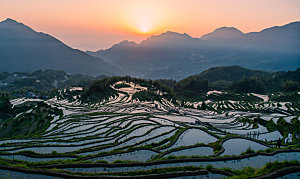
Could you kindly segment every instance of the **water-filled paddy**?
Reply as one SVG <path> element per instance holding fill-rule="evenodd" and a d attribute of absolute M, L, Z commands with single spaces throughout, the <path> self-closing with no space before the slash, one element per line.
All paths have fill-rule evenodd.
<path fill-rule="evenodd" d="M 214 137 L 203 131 L 199 129 L 189 129 L 182 133 L 181 135 L 174 145 L 164 150 L 168 150 L 182 146 L 187 146 L 196 144 L 201 143 L 207 144 L 213 142 L 217 141 L 217 138 Z"/>
<path fill-rule="evenodd" d="M 129 171 L 146 170 L 156 168 L 173 167 L 194 166 L 199 166 L 206 167 L 207 165 L 211 165 L 217 168 L 226 168 L 228 167 L 234 169 L 241 169 L 245 167 L 250 166 L 257 168 L 260 168 L 266 164 L 266 163 L 275 161 L 294 160 L 300 161 L 300 153 L 298 152 L 291 152 L 287 153 L 283 153 L 277 154 L 273 156 L 258 156 L 249 158 L 234 160 L 221 161 L 199 162 L 194 162 L 174 163 L 162 164 L 149 166 L 145 166 L 123 167 L 102 167 L 80 168 L 66 168 L 66 170 L 82 172 L 104 172 L 104 171 L 108 172 Z"/>
<path fill-rule="evenodd" d="M 89 161 L 94 161 L 105 160 L 109 162 L 113 162 L 117 160 L 124 160 L 137 161 L 144 162 L 151 159 L 153 156 L 157 155 L 157 153 L 149 150 L 138 150 L 136 151 L 127 153 L 117 154 L 102 157 L 92 158 L 94 159 L 89 159 Z"/>
<path fill-rule="evenodd" d="M 19 172 L 7 170 L 4 170 L 0 169 L 0 178 L 5 178 L 22 179 L 52 179 L 54 178 L 59 179 L 59 177 L 54 177 L 45 175 L 35 174 L 31 174 Z"/>
<path fill-rule="evenodd" d="M 213 149 L 210 147 L 194 147 L 196 148 L 191 148 L 178 151 L 174 152 L 171 153 L 164 156 L 164 157 L 173 156 L 206 156 L 213 155 Z"/>
<path fill-rule="evenodd" d="M 255 151 L 262 150 L 269 148 L 263 145 L 249 140 L 243 139 L 230 139 L 226 141 L 225 141 L 223 145 L 223 146 L 225 149 L 225 151 L 221 154 L 224 155 L 239 155 L 243 152 L 244 152 L 249 148 L 250 148 Z"/>
<path fill-rule="evenodd" d="M 224 100 L 220 101 L 206 100 L 206 104 L 211 106 L 211 110 L 203 110 L 193 109 L 192 106 L 198 106 L 203 102 L 186 102 L 191 108 L 182 107 L 178 105 L 174 105 L 170 100 L 164 99 L 157 101 L 141 101 L 132 97 L 134 93 L 146 88 L 129 83 L 131 87 L 117 89 L 122 92 L 96 104 L 81 104 L 80 101 L 72 102 L 54 99 L 47 102 L 53 106 L 59 106 L 64 112 L 64 116 L 54 116 L 48 129 L 43 135 L 33 138 L 4 140 L 0 141 L 0 149 L 10 153 L 28 150 L 40 154 L 62 153 L 73 152 L 72 155 L 77 155 L 78 159 L 93 162 L 104 160 L 108 162 L 114 162 L 118 160 L 143 162 L 177 157 L 184 158 L 199 156 L 212 158 L 216 154 L 224 147 L 225 151 L 220 155 L 238 155 L 250 148 L 255 151 L 268 149 L 262 142 L 267 141 L 274 141 L 285 136 L 278 131 L 268 131 L 267 127 L 260 124 L 256 124 L 251 121 L 242 122 L 239 120 L 245 118 L 251 120 L 259 116 L 261 120 L 277 122 L 281 116 L 289 123 L 294 118 L 299 117 L 295 115 L 275 113 L 264 113 L 257 110 L 251 112 L 248 108 L 278 108 L 275 103 L 268 101 L 256 103 L 250 103 L 233 100 Z M 82 172 L 111 172 L 144 170 L 167 167 L 204 166 L 211 165 L 216 168 L 226 168 L 241 169 L 248 166 L 259 168 L 271 161 L 299 160 L 300 152 L 279 153 L 274 156 L 257 156 L 238 160 L 193 162 L 166 163 L 147 166 L 70 168 L 67 170 Z M 14 159 L 32 162 L 73 159 L 67 157 L 33 158 L 24 156 L 20 154 L 14 155 L 0 155 L 6 159 Z M 222 178 L 224 175 L 211 174 L 195 176 L 196 178 L 211 177 Z M 14 103 L 22 103 L 24 100 L 14 100 Z M 251 141 L 250 137 L 255 139 L 262 143 Z M 265 100 L 266 96 L 255 95 Z M 157 90 L 157 94 L 165 94 L 162 92 Z M 16 176 L 23 175 L 17 172 Z M 183 178 L 194 178 L 193 177 L 181 177 Z M 224 144 L 219 142 L 225 140 Z M 240 136 L 244 138 L 235 138 Z"/>

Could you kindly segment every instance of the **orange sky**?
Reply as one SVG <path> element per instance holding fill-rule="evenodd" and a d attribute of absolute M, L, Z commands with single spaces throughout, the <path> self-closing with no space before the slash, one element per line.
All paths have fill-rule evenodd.
<path fill-rule="evenodd" d="M 277 25 L 283 25 L 293 21 L 300 21 L 300 0 L 0 0 L 0 21 L 11 18 L 24 23 L 37 31 L 41 31 L 54 36 L 68 45 L 74 48 L 78 48 L 84 50 L 96 50 L 108 47 L 123 40 L 130 40 L 138 42 L 153 34 L 158 34 L 168 30 L 182 33 L 186 33 L 194 37 L 201 37 L 203 34 L 208 33 L 219 27 L 226 26 L 232 26 L 237 28 L 244 32 L 259 31 L 265 28 Z"/>

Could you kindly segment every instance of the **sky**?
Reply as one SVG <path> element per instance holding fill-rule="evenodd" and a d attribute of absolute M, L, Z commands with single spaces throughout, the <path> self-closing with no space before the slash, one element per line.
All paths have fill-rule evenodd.
<path fill-rule="evenodd" d="M 96 50 L 109 48 L 111 46 L 124 40 L 139 42 L 152 35 L 156 35 L 168 31 L 173 31 L 181 33 L 186 33 L 194 37 L 199 37 L 216 29 L 224 26 L 237 28 L 245 33 L 262 30 L 269 27 L 283 25 L 295 21 L 300 21 L 300 0 L 0 0 L 0 21 L 11 18 L 27 25 L 39 32 L 47 33 L 57 38 L 73 48 L 84 50 Z"/>

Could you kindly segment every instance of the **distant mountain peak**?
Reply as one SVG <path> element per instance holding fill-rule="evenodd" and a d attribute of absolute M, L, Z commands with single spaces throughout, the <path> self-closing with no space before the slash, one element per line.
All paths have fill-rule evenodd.
<path fill-rule="evenodd" d="M 120 46 L 125 47 L 132 46 L 136 46 L 137 44 L 133 41 L 124 40 L 119 43 L 113 46 Z"/>
<path fill-rule="evenodd" d="M 133 41 L 124 40 L 122 41 L 121 42 L 116 44 L 109 48 L 110 49 L 124 48 L 131 47 L 135 47 L 139 45 L 137 43 Z M 103 51 L 104 50 L 99 50 L 95 52 Z"/>
<path fill-rule="evenodd" d="M 124 40 L 119 43 L 115 44 L 114 45 L 107 49 L 101 49 L 94 52 L 95 51 L 85 51 L 89 54 L 93 56 L 100 57 L 94 54 L 99 53 L 100 53 L 106 50 L 119 49 L 131 47 L 137 47 L 138 45 L 137 43 L 133 41 Z"/>
<path fill-rule="evenodd" d="M 225 26 L 218 28 L 214 31 L 216 32 L 217 31 L 235 31 L 243 34 L 240 30 L 234 27 L 230 27 Z"/>
<path fill-rule="evenodd" d="M 9 18 L 8 18 L 5 20 L 1 22 L 7 22 L 5 23 L 10 22 L 18 23 L 16 20 Z"/>
<path fill-rule="evenodd" d="M 33 29 L 28 26 L 24 25 L 24 24 L 17 21 L 13 19 L 9 18 L 8 18 L 5 20 L 0 22 L 0 27 L 15 30 L 21 30 L 21 31 L 25 30 L 29 31 L 33 31 L 36 32 Z"/>
<path fill-rule="evenodd" d="M 185 33 L 181 34 L 177 32 L 171 31 L 167 31 L 158 35 L 153 35 L 149 37 L 145 40 L 140 43 L 143 44 L 149 44 L 166 43 L 173 43 L 175 41 L 189 40 L 193 39 L 192 37 Z"/>
<path fill-rule="evenodd" d="M 244 35 L 245 34 L 236 28 L 234 27 L 224 27 L 226 26 L 215 29 L 213 32 L 204 35 L 200 38 L 202 39 L 209 40 L 216 40 L 231 39 L 238 38 Z"/>
<path fill-rule="evenodd" d="M 26 26 L 24 24 L 17 21 L 13 19 L 9 18 L 8 18 L 5 20 L 0 22 L 0 24 L 4 24 L 17 25 L 21 25 Z"/>
<path fill-rule="evenodd" d="M 177 32 L 171 31 L 167 31 L 158 35 L 154 35 L 148 38 L 148 39 L 155 38 L 192 38 L 192 37 L 185 33 L 181 34 Z"/>

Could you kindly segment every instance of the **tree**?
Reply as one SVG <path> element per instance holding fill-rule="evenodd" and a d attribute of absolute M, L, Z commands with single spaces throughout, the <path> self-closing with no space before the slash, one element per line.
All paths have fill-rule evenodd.
<path fill-rule="evenodd" d="M 233 90 L 233 91 L 245 93 L 250 92 L 260 93 L 265 91 L 266 88 L 265 85 L 262 80 L 258 77 L 249 77 L 237 82 L 234 82 L 234 83 L 230 85 L 229 89 Z"/>
<path fill-rule="evenodd" d="M 206 110 L 206 105 L 204 100 L 201 105 L 201 110 Z"/>
<path fill-rule="evenodd" d="M 299 84 L 291 80 L 287 80 L 289 81 L 285 81 L 282 85 L 282 89 L 285 91 L 295 91 L 299 89 L 300 89 Z"/>
<path fill-rule="evenodd" d="M 6 113 L 10 112 L 12 105 L 10 102 L 9 97 L 7 93 L 2 93 L 0 99 L 0 112 L 2 113 Z"/>

